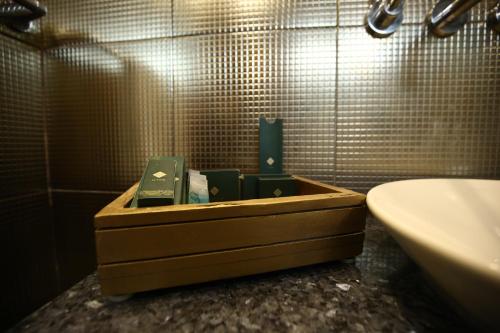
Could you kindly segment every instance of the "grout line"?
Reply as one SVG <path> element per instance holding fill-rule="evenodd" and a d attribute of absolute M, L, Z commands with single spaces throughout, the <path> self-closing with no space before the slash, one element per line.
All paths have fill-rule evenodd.
<path fill-rule="evenodd" d="M 338 133 L 338 99 L 339 95 L 338 91 L 339 87 L 339 76 L 338 72 L 339 68 L 338 64 L 339 60 L 339 47 L 340 25 L 340 11 L 339 0 L 336 3 L 336 19 L 337 27 L 336 25 L 335 43 L 336 47 L 335 48 L 335 90 L 334 99 L 335 97 L 334 106 L 334 143 L 333 178 L 333 184 L 336 185 L 337 183 L 337 163 Z"/>
<path fill-rule="evenodd" d="M 54 262 L 55 274 L 56 276 L 55 281 L 57 290 L 61 291 L 62 282 L 61 269 L 59 263 L 57 235 L 55 221 L 53 200 L 51 186 L 51 180 L 49 152 L 48 125 L 47 114 L 49 109 L 48 106 L 46 88 L 46 57 L 44 52 L 40 48 L 41 74 L 41 98 L 43 121 L 43 130 L 44 150 L 46 179 L 49 210 L 49 215 L 51 231 L 54 244 L 52 253 Z"/>
<path fill-rule="evenodd" d="M 114 191 L 108 190 L 110 191 L 104 190 L 89 190 L 69 189 L 63 189 L 51 188 L 50 190 L 51 192 L 60 193 L 79 193 L 84 194 L 82 193 L 89 194 L 123 194 L 123 191 Z"/>
<path fill-rule="evenodd" d="M 42 87 L 41 95 L 43 127 L 44 133 L 43 131 L 44 148 L 45 166 L 47 190 L 49 194 L 49 206 L 52 207 L 53 205 L 52 197 L 50 188 L 51 182 L 50 164 L 49 155 L 48 126 L 47 114 L 48 108 L 48 104 L 46 98 L 46 75 L 45 71 L 46 65 L 45 56 L 44 52 L 40 50 L 41 66 L 41 89 Z"/>
<path fill-rule="evenodd" d="M 20 199 L 27 198 L 35 196 L 47 194 L 48 191 L 42 190 L 38 190 L 40 191 L 34 191 L 23 194 L 15 195 L 11 197 L 5 198 L 0 199 L 0 203 L 4 202 L 13 201 Z"/>
<path fill-rule="evenodd" d="M 38 43 L 34 41 L 29 41 L 14 34 L 12 34 L 3 30 L 0 30 L 0 35 L 1 35 L 7 38 L 15 40 L 27 46 L 34 48 L 38 50 L 43 50 L 43 46 L 42 43 Z"/>
<path fill-rule="evenodd" d="M 339 24 L 338 17 L 336 25 L 332 25 L 309 27 L 272 28 L 264 29 L 246 30 L 236 31 L 209 32 L 174 35 L 172 30 L 172 35 L 168 36 L 163 36 L 148 38 L 144 38 L 121 40 L 100 41 L 92 40 L 84 40 L 80 42 L 75 42 L 51 46 L 43 46 L 39 47 L 25 42 L 27 44 L 45 51 L 60 48 L 58 47 L 71 46 L 99 45 L 106 44 L 118 44 L 138 42 L 157 41 L 162 40 L 194 37 L 215 36 L 246 33 L 252 33 L 276 31 L 278 32 L 287 31 L 306 31 L 328 29 L 332 29 L 339 30 L 347 28 L 364 28 L 364 24 L 347 24 L 343 25 Z M 404 23 L 400 26 L 425 26 L 425 22 L 413 22 L 411 23 Z M 487 23 L 483 20 L 475 20 L 465 23 L 468 24 L 472 24 Z M 172 29 L 174 25 L 172 21 Z M 14 38 L 16 38 L 8 35 L 7 36 Z"/>
<path fill-rule="evenodd" d="M 170 56 L 168 60 L 168 67 L 170 71 L 170 85 L 169 89 L 171 97 L 171 110 L 170 120 L 172 121 L 171 128 L 172 128 L 171 133 L 171 139 L 170 148 L 173 156 L 176 156 L 177 152 L 176 151 L 176 121 L 177 117 L 176 116 L 175 93 L 175 86 L 174 63 L 173 59 L 174 55 L 174 49 L 175 39 L 171 39 L 170 48 Z M 171 30 L 172 36 L 174 33 L 174 0 L 171 0 Z"/>

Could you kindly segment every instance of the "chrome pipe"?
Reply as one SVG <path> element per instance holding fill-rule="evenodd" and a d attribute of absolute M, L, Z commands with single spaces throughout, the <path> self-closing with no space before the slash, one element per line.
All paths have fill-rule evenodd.
<path fill-rule="evenodd" d="M 435 5 L 428 15 L 426 19 L 429 29 L 436 37 L 446 37 L 455 33 L 468 21 L 470 14 L 470 9 L 482 0 L 439 0 Z"/>
<path fill-rule="evenodd" d="M 47 11 L 46 7 L 38 3 L 38 1 L 28 0 L 12 0 L 12 2 L 0 5 L 0 22 L 15 30 L 23 32 L 30 29 L 34 20 L 46 15 Z"/>
<path fill-rule="evenodd" d="M 496 5 L 496 6 L 491 9 L 488 14 L 487 19 L 487 24 L 489 28 L 498 33 L 500 33 L 500 0 L 499 0 Z"/>
<path fill-rule="evenodd" d="M 47 10 L 45 6 L 41 5 L 38 1 L 28 0 L 12 0 L 15 2 L 31 11 L 34 18 L 34 19 L 42 17 L 46 15 L 47 14 Z"/>
<path fill-rule="evenodd" d="M 365 18 L 365 27 L 368 33 L 370 33 L 373 37 L 382 38 L 388 37 L 398 29 L 403 20 L 403 16 L 404 0 L 377 0 L 371 6 L 368 13 Z"/>

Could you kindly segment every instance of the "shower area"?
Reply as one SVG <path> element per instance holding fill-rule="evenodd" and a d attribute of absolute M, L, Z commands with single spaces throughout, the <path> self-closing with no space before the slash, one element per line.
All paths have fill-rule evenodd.
<path fill-rule="evenodd" d="M 182 155 L 191 169 L 235 167 L 248 174 L 258 170 L 258 116 L 284 118 L 284 168 L 287 172 L 364 192 L 379 184 L 392 180 L 427 177 L 458 177 L 500 179 L 500 38 L 496 16 L 497 1 L 466 1 L 468 17 L 462 18 L 455 11 L 434 20 L 429 13 L 436 1 L 387 1 L 387 8 L 366 0 L 275 0 L 271 1 L 177 0 L 44 0 L 33 8 L 34 1 L 0 0 L 0 131 L 0 243 L 4 266 L 1 282 L 6 287 L 0 302 L 0 328 L 7 327 L 96 270 L 93 215 L 139 179 L 149 157 L 156 155 Z M 455 26 L 456 18 L 464 20 L 462 25 Z"/>

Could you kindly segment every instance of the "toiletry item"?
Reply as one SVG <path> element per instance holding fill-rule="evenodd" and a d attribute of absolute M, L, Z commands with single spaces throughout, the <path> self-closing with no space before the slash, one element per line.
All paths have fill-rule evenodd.
<path fill-rule="evenodd" d="M 174 204 L 175 190 L 175 175 L 177 164 L 177 160 L 173 158 L 152 157 L 149 161 L 145 172 L 137 191 L 137 203 L 138 207 L 144 207 L 166 205 Z"/>
<path fill-rule="evenodd" d="M 231 201 L 236 200 L 240 200 L 240 179 L 239 181 L 240 171 L 237 169 L 220 169 L 216 170 L 204 170 L 200 172 L 202 175 L 206 175 L 207 177 L 210 202 Z"/>
<path fill-rule="evenodd" d="M 183 157 L 152 157 L 150 160 L 142 177 L 138 188 L 130 205 L 130 208 L 144 207 L 148 206 L 148 203 L 139 204 L 139 199 L 140 189 L 148 178 L 144 178 L 147 176 L 150 178 L 154 178 L 153 180 L 159 187 L 162 182 L 166 182 L 167 180 L 166 176 L 159 178 L 154 177 L 151 172 L 148 173 L 149 164 L 152 160 L 157 161 L 165 161 L 163 162 L 152 162 L 157 164 L 162 163 L 175 164 L 174 179 L 174 199 L 173 204 L 179 204 L 185 203 L 186 189 L 185 178 L 186 180 L 185 163 Z M 167 202 L 169 201 L 165 199 L 163 204 L 153 203 L 158 200 L 152 200 L 150 206 L 165 205 L 172 204 Z M 157 176 L 162 175 L 159 172 Z"/>
<path fill-rule="evenodd" d="M 200 174 L 200 171 L 190 169 L 188 173 L 189 187 L 188 203 L 192 204 L 197 203 L 209 203 L 208 185 L 207 176 Z"/>
<path fill-rule="evenodd" d="M 260 173 L 267 174 L 283 174 L 283 169 L 282 165 L 283 161 L 283 123 L 282 119 L 269 120 L 262 116 L 259 119 L 259 167 Z"/>
<path fill-rule="evenodd" d="M 292 177 L 258 177 L 258 186 L 259 198 L 271 198 L 284 197 L 298 195 L 298 188 L 296 180 Z"/>
<path fill-rule="evenodd" d="M 258 181 L 259 177 L 263 178 L 276 177 L 290 177 L 290 175 L 282 174 L 244 174 L 240 176 L 241 182 L 241 199 L 245 200 L 250 199 L 255 199 L 259 197 L 258 185 Z"/>

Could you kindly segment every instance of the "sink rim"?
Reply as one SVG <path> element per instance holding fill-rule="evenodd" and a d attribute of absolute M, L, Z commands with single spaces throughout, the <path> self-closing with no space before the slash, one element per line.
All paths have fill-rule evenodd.
<path fill-rule="evenodd" d="M 462 178 L 458 179 L 454 178 L 427 178 L 423 179 L 413 179 L 390 182 L 376 186 L 369 191 L 367 195 L 367 204 L 372 214 L 392 231 L 397 233 L 409 241 L 425 248 L 439 256 L 443 257 L 456 265 L 465 267 L 473 273 L 479 275 L 495 284 L 500 285 L 500 271 L 496 271 L 486 266 L 483 261 L 478 260 L 477 254 L 473 255 L 468 253 L 464 253 L 463 249 L 458 249 L 447 243 L 439 242 L 437 238 L 429 237 L 421 232 L 412 227 L 410 223 L 401 223 L 399 218 L 392 213 L 387 211 L 384 206 L 378 203 L 382 191 L 387 191 L 386 187 L 393 186 L 397 183 L 434 182 L 445 182 L 449 183 L 454 182 L 458 183 L 463 182 L 493 182 L 500 185 L 500 180 L 478 179 Z M 416 219 L 422 219 L 421 217 L 415 216 Z"/>

